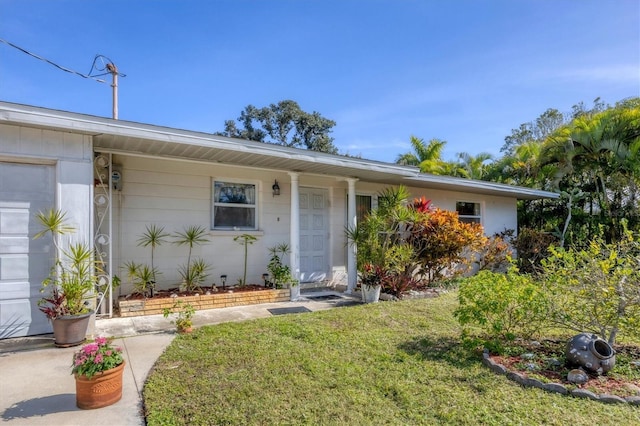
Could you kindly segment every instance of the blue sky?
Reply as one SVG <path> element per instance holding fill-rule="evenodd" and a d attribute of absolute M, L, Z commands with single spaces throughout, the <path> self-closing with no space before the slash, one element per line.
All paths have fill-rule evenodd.
<path fill-rule="evenodd" d="M 0 37 L 67 68 L 87 74 L 96 53 L 110 58 L 126 76 L 119 81 L 119 119 L 206 132 L 222 131 L 226 119 L 236 119 L 247 104 L 262 107 L 286 99 L 296 100 L 307 113 L 315 111 L 337 122 L 332 134 L 340 152 L 393 163 L 399 154 L 409 151 L 411 134 L 424 139 L 439 138 L 447 141 L 443 157 L 452 160 L 457 152 L 498 154 L 506 136 L 522 123 L 534 120 L 549 107 L 568 113 L 580 101 L 590 106 L 597 96 L 609 104 L 631 96 L 640 96 L 640 3 L 636 0 L 269 0 L 172 0 L 109 0 L 0 0 Z M 111 117 L 111 87 L 61 71 L 0 42 L 0 100 L 107 117 Z"/>

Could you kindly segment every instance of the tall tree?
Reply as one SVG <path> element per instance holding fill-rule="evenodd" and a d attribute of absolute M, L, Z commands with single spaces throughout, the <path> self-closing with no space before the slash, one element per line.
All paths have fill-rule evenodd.
<path fill-rule="evenodd" d="M 447 142 L 436 138 L 432 139 L 426 145 L 423 139 L 411 136 L 410 141 L 413 151 L 398 156 L 396 160 L 396 164 L 418 166 L 423 173 L 442 174 L 442 164 L 441 153 Z"/>
<path fill-rule="evenodd" d="M 510 156 L 518 146 L 532 141 L 536 141 L 540 142 L 565 123 L 565 116 L 557 110 L 550 108 L 543 113 L 534 121 L 521 124 L 518 129 L 512 129 L 511 135 L 505 137 L 505 142 L 500 151 Z"/>
<path fill-rule="evenodd" d="M 457 154 L 459 164 L 459 168 L 462 172 L 462 177 L 472 179 L 481 180 L 485 178 L 489 170 L 489 166 L 487 162 L 493 160 L 493 156 L 489 153 L 484 152 L 474 156 L 468 153 L 464 152 Z"/>
<path fill-rule="evenodd" d="M 338 150 L 333 143 L 334 139 L 329 135 L 336 124 L 335 121 L 322 117 L 318 112 L 308 113 L 302 110 L 296 101 L 290 100 L 284 100 L 259 109 L 250 104 L 242 111 L 237 121 L 231 120 L 225 121 L 225 130 L 221 134 L 225 136 L 241 138 L 255 141 L 273 143 L 289 147 L 304 148 L 314 151 L 337 154 Z"/>
<path fill-rule="evenodd" d="M 541 164 L 553 166 L 554 173 L 554 187 L 567 193 L 577 187 L 586 194 L 585 205 L 579 212 L 587 215 L 588 226 L 595 225 L 594 220 L 597 214 L 597 223 L 607 225 L 608 229 L 606 235 L 609 240 L 617 238 L 623 230 L 620 219 L 625 218 L 635 227 L 638 222 L 638 204 L 637 189 L 639 181 L 637 147 L 640 141 L 640 101 L 627 100 L 601 112 L 579 114 L 572 122 L 556 131 L 545 141 L 541 155 Z"/>

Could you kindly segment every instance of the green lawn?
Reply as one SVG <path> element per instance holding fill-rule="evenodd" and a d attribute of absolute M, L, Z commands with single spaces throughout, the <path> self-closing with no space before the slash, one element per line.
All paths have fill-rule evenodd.
<path fill-rule="evenodd" d="M 457 303 L 454 293 L 435 299 L 382 303 L 204 327 L 189 335 L 178 336 L 158 361 L 145 386 L 144 396 L 148 425 L 188 424 L 280 425 L 284 424 L 335 425 L 389 424 L 394 425 L 446 424 L 457 425 L 640 425 L 640 407 L 612 405 L 549 393 L 537 389 L 523 388 L 502 376 L 495 375 L 481 365 L 479 355 L 461 348 L 458 325 L 451 314 Z"/>

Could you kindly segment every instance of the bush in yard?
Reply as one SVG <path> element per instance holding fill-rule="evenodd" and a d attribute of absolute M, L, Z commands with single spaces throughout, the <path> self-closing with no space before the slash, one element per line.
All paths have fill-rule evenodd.
<path fill-rule="evenodd" d="M 515 267 L 504 273 L 491 272 L 486 270 L 463 280 L 460 286 L 458 295 L 459 305 L 454 314 L 464 330 L 465 335 L 468 331 L 467 326 L 473 325 L 479 326 L 490 339 L 511 340 L 517 337 L 528 338 L 536 334 L 545 326 L 546 306 L 546 298 L 541 287 L 528 275 L 519 274 Z"/>
<path fill-rule="evenodd" d="M 507 230 L 497 233 L 487 239 L 478 252 L 476 263 L 478 270 L 487 270 L 495 272 L 506 272 L 511 265 L 513 251 L 510 245 L 514 232 L 513 230 Z"/>
<path fill-rule="evenodd" d="M 582 250 L 572 249 L 550 248 L 551 256 L 542 262 L 544 273 L 544 286 L 550 297 L 550 318 L 557 324 L 579 332 L 591 332 L 599 335 L 613 345 L 618 334 L 636 338 L 640 336 L 640 242 L 630 231 L 626 231 L 621 241 L 608 244 L 599 239 L 592 241 L 587 248 Z"/>
<path fill-rule="evenodd" d="M 533 229 L 527 228 L 522 228 L 519 233 L 514 243 L 518 258 L 517 263 L 519 270 L 524 273 L 540 273 L 541 269 L 541 261 L 549 256 L 549 247 L 557 242 L 557 238 L 548 233 Z"/>
<path fill-rule="evenodd" d="M 434 209 L 425 214 L 419 216 L 417 220 L 411 226 L 408 241 L 414 248 L 417 260 L 421 267 L 421 271 L 428 283 L 432 284 L 441 280 L 458 276 L 470 270 L 472 261 L 469 253 L 477 252 L 485 244 L 486 238 L 483 234 L 483 229 L 481 224 L 460 222 L 457 213 L 438 209 Z"/>

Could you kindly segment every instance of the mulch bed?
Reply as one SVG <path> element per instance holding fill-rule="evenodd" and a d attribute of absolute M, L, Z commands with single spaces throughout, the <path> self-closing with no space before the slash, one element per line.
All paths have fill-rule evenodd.
<path fill-rule="evenodd" d="M 543 340 L 538 342 L 519 342 L 518 346 L 520 350 L 518 355 L 499 355 L 491 354 L 490 358 L 496 363 L 501 364 L 509 370 L 521 373 L 526 376 L 541 379 L 545 382 L 554 383 L 559 383 L 589 390 L 597 394 L 609 394 L 623 397 L 628 396 L 640 396 L 640 365 L 631 364 L 631 362 L 640 362 L 640 347 L 631 345 L 615 345 L 616 357 L 616 365 L 607 375 L 588 374 L 589 379 L 586 383 L 579 385 L 573 384 L 567 381 L 567 373 L 575 367 L 566 365 L 564 351 L 565 353 L 566 341 L 562 340 Z M 510 349 L 511 353 L 516 352 Z"/>

